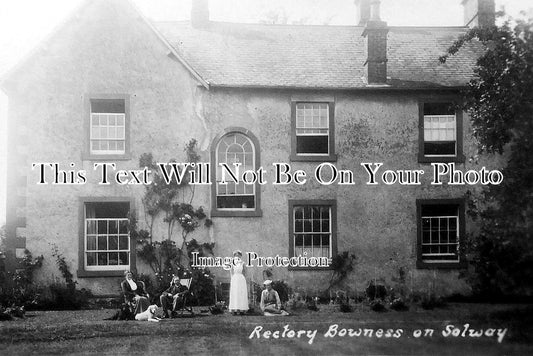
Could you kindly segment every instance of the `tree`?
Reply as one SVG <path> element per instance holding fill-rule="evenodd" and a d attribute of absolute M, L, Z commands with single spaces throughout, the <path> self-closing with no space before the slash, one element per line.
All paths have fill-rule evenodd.
<path fill-rule="evenodd" d="M 188 241 L 188 235 L 202 225 L 209 228 L 213 222 L 207 217 L 202 206 L 195 208 L 192 204 L 194 199 L 195 187 L 188 182 L 189 173 L 184 173 L 184 179 L 179 182 L 174 179 L 166 181 L 159 166 L 155 162 L 151 153 L 146 153 L 140 156 L 139 164 L 141 168 L 147 167 L 151 169 L 152 175 L 152 184 L 147 185 L 142 201 L 147 229 L 139 229 L 135 215 L 130 213 L 130 234 L 137 239 L 137 255 L 150 266 L 156 277 L 156 289 L 160 290 L 167 287 L 174 275 L 180 275 L 184 273 L 192 273 L 195 285 L 191 286 L 191 290 L 202 288 L 207 289 L 206 285 L 212 285 L 212 277 L 207 269 L 191 269 L 190 260 L 193 252 L 197 252 L 200 257 L 212 254 L 214 243 L 199 243 L 193 239 Z M 200 158 L 196 150 L 197 141 L 193 139 L 187 143 L 185 150 L 187 163 L 197 163 Z M 166 227 L 166 236 L 162 238 L 154 238 L 154 225 L 161 215 Z M 178 246 L 174 238 L 176 230 L 179 230 L 180 240 Z M 193 169 L 189 166 L 181 169 L 188 171 Z M 214 292 L 208 296 L 214 296 Z M 152 282 L 148 280 L 144 282 Z"/>
<path fill-rule="evenodd" d="M 472 120 L 473 134 L 478 143 L 478 153 L 498 154 L 506 162 L 502 172 L 505 180 L 499 185 L 490 185 L 479 194 L 470 193 L 469 214 L 480 222 L 480 230 L 470 237 L 470 245 L 466 253 L 471 254 L 472 272 L 469 276 L 475 292 L 493 295 L 532 294 L 533 290 L 533 113 L 533 23 L 531 19 L 517 21 L 513 29 L 508 20 L 501 26 L 471 29 L 450 47 L 447 55 L 441 57 L 441 62 L 460 51 L 468 42 L 479 42 L 484 50 L 477 62 L 473 77 L 464 91 L 464 110 L 468 112 Z"/>

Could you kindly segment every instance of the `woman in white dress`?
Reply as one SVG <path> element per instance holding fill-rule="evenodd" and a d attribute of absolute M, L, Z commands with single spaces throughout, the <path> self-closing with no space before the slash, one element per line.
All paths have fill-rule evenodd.
<path fill-rule="evenodd" d="M 248 311 L 249 307 L 248 302 L 248 296 L 247 285 L 245 275 L 245 268 L 244 263 L 242 260 L 242 251 L 236 250 L 233 254 L 234 257 L 232 267 L 230 270 L 231 275 L 229 305 L 229 309 L 234 315 L 238 313 L 243 314 Z"/>

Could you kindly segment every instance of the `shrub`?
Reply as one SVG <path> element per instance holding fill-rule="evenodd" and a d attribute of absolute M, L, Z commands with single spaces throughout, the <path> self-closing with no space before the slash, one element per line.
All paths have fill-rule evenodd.
<path fill-rule="evenodd" d="M 65 283 L 55 282 L 46 287 L 42 288 L 36 302 L 30 309 L 57 310 L 76 310 L 84 308 L 89 305 L 89 300 L 92 296 L 91 291 L 84 289 L 73 289 Z"/>
<path fill-rule="evenodd" d="M 406 304 L 402 298 L 396 298 L 392 300 L 390 304 L 390 308 L 393 310 L 400 311 L 405 311 L 409 309 L 408 305 Z"/>
<path fill-rule="evenodd" d="M 375 283 L 374 280 L 371 280 L 368 286 L 365 291 L 366 295 L 369 300 L 381 299 L 385 299 L 387 295 L 387 290 L 384 285 L 378 284 Z"/>
<path fill-rule="evenodd" d="M 14 308 L 21 307 L 27 308 L 35 304 L 38 296 L 38 289 L 33 284 L 33 272 L 42 266 L 43 256 L 41 256 L 34 258 L 29 250 L 25 250 L 24 256 L 19 263 L 17 270 L 12 274 L 6 278 L 5 282 L 6 288 L 2 288 L 0 295 L 0 305 L 6 307 Z M 8 282 L 9 278 L 11 281 Z"/>
<path fill-rule="evenodd" d="M 426 310 L 429 310 L 440 307 L 444 307 L 446 305 L 445 300 L 441 297 L 437 297 L 433 294 L 427 294 L 422 297 L 421 304 L 422 308 Z"/>
<path fill-rule="evenodd" d="M 379 299 L 374 299 L 376 300 L 372 300 L 370 304 L 370 307 L 373 311 L 380 312 L 386 311 L 386 309 L 385 305 L 383 301 Z"/>

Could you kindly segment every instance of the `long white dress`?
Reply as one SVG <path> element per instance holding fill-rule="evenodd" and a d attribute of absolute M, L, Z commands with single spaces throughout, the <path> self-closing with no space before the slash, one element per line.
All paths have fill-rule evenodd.
<path fill-rule="evenodd" d="M 230 287 L 229 308 L 230 312 L 236 311 L 240 311 L 244 312 L 249 309 L 248 300 L 248 294 L 246 280 L 243 274 L 243 267 L 244 263 L 241 261 L 232 266 L 233 272 L 231 278 Z"/>

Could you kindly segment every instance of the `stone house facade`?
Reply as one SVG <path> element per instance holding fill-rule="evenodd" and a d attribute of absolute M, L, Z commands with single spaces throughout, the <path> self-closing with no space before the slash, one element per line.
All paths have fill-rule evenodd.
<path fill-rule="evenodd" d="M 142 224 L 142 185 L 100 184 L 96 162 L 116 163 L 116 169 L 138 169 L 139 155 L 150 151 L 159 162 L 184 159 L 183 145 L 192 138 L 198 139 L 202 161 L 217 167 L 219 163 L 241 162 L 245 169 L 267 169 L 267 185 L 220 185 L 216 168 L 212 170 L 213 185 L 197 187 L 194 204 L 205 207 L 214 223 L 209 229 L 200 229 L 193 234 L 199 241 L 214 242 L 216 256 L 230 256 L 235 248 L 265 256 L 301 256 L 330 257 L 347 250 L 358 256 L 354 282 L 362 289 L 370 279 L 392 280 L 401 268 L 413 290 L 424 290 L 433 280 L 444 293 L 469 292 L 466 283 L 457 277 L 466 264 L 461 245 L 467 231 L 476 228 L 465 213 L 465 192 L 480 186 L 431 184 L 432 162 L 455 163 L 456 170 L 475 170 L 495 164 L 485 157 L 475 164 L 467 159 L 476 152 L 467 115 L 454 108 L 460 90 L 470 78 L 479 48 L 472 46 L 442 65 L 437 61 L 451 43 L 472 25 L 484 26 L 494 22 L 494 4 L 490 1 L 465 0 L 465 27 L 390 27 L 379 18 L 379 2 L 359 0 L 359 26 L 311 26 L 236 24 L 210 21 L 206 0 L 194 1 L 190 22 L 150 22 L 127 0 L 86 1 L 79 10 L 38 48 L 2 79 L 2 88 L 9 96 L 7 231 L 7 265 L 13 267 L 25 249 L 46 256 L 38 277 L 43 283 L 59 276 L 51 252 L 55 244 L 73 270 L 79 284 L 99 295 L 117 294 L 123 269 L 149 270 L 135 257 L 135 245 L 124 223 L 128 211 L 137 211 Z M 330 278 L 331 268 L 274 268 L 274 278 L 287 280 L 290 286 L 319 291 Z M 40 168 L 33 163 L 57 163 L 62 171 L 87 171 L 85 184 L 39 184 Z M 321 184 L 311 177 L 316 167 L 323 162 L 353 173 L 353 184 Z M 270 185 L 274 163 L 289 163 L 293 172 L 300 169 L 309 173 L 306 184 Z M 386 170 L 424 170 L 419 185 L 386 184 L 394 175 L 380 176 Z M 368 184 L 369 175 L 360 163 L 380 163 L 377 185 Z M 228 277 L 226 270 L 214 269 L 221 281 Z M 54 178 L 53 166 L 44 165 L 49 180 Z M 261 278 L 261 268 L 251 268 L 256 281 Z"/>

